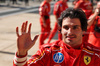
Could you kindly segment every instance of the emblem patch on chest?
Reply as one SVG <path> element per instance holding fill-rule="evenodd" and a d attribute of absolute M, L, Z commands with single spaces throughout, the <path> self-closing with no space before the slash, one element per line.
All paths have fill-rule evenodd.
<path fill-rule="evenodd" d="M 53 56 L 53 58 L 54 62 L 59 63 L 63 62 L 64 58 L 64 55 L 62 53 L 58 52 L 59 53 L 55 53 Z"/>
<path fill-rule="evenodd" d="M 89 56 L 84 56 L 84 62 L 87 66 L 91 61 L 91 57 Z"/>

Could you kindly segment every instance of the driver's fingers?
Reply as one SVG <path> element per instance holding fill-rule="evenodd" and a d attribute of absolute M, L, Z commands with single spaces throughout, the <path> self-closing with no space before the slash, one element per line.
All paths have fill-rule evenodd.
<path fill-rule="evenodd" d="M 26 33 L 28 21 L 26 21 L 24 25 L 23 33 L 24 31 Z"/>
<path fill-rule="evenodd" d="M 31 23 L 29 24 L 28 33 L 30 33 L 31 29 L 31 25 L 33 25 Z"/>
<path fill-rule="evenodd" d="M 24 34 L 24 24 L 26 23 L 23 23 L 21 27 L 21 34 Z"/>
<path fill-rule="evenodd" d="M 24 34 L 25 34 L 27 29 L 27 25 L 28 21 L 27 21 L 23 23 L 21 29 L 21 33 Z"/>
<path fill-rule="evenodd" d="M 19 34 L 18 27 L 16 27 L 16 34 L 18 38 L 19 36 Z"/>

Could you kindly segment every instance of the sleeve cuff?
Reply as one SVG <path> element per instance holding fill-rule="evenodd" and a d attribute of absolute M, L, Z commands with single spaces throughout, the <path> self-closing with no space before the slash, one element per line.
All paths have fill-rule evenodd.
<path fill-rule="evenodd" d="M 26 64 L 27 60 L 27 54 L 24 56 L 19 56 L 21 57 L 17 56 L 17 51 L 15 54 L 14 60 L 14 64 L 19 65 L 17 66 L 21 66 L 25 64 Z"/>

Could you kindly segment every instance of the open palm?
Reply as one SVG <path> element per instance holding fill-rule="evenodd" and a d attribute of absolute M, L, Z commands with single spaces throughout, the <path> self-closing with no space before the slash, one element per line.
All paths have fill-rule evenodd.
<path fill-rule="evenodd" d="M 36 40 L 37 40 L 38 36 L 37 34 L 32 41 L 30 32 L 31 28 L 31 24 L 32 25 L 30 22 L 28 29 L 28 32 L 27 30 L 27 26 L 28 22 L 27 21 L 23 23 L 21 27 L 21 35 L 19 35 L 18 26 L 16 29 L 16 33 L 18 37 L 17 39 L 17 43 L 18 51 L 20 54 L 21 55 L 22 55 L 26 54 L 29 49 L 34 45 Z"/>

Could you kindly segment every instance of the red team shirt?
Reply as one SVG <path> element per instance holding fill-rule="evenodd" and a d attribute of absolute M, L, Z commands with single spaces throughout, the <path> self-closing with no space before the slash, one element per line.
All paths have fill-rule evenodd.
<path fill-rule="evenodd" d="M 27 63 L 25 62 L 26 60 L 25 58 L 22 63 L 24 64 L 21 66 L 100 66 L 100 49 L 99 49 L 96 47 L 90 44 L 84 42 L 81 46 L 77 47 L 75 48 L 77 49 L 74 49 L 70 46 L 66 44 L 62 41 L 56 41 L 54 42 L 49 44 L 45 44 L 41 47 L 42 48 L 38 50 L 36 54 L 31 57 Z M 21 61 L 22 61 L 23 57 L 22 59 L 15 58 L 14 61 L 14 62 L 13 66 L 16 66 L 21 63 L 20 61 L 18 64 L 18 60 Z"/>
<path fill-rule="evenodd" d="M 90 32 L 88 42 L 94 45 L 95 46 L 100 47 L 100 33 L 99 33 L 94 30 L 96 22 L 97 22 L 97 25 L 100 29 L 100 16 L 97 16 L 95 20 L 94 19 L 94 23 L 93 23 L 90 28 Z"/>
<path fill-rule="evenodd" d="M 62 12 L 67 9 L 65 8 L 68 8 L 68 4 L 67 6 L 66 2 L 59 1 L 54 5 L 54 9 L 53 13 L 55 16 L 56 14 L 59 19 L 61 12 Z"/>
<path fill-rule="evenodd" d="M 85 12 L 87 18 L 92 14 L 92 9 L 91 9 L 92 8 L 92 3 L 90 1 L 87 1 L 85 2 L 84 0 L 83 1 L 81 0 L 78 1 L 78 2 L 76 3 L 75 7 L 79 5 L 79 8 L 81 8 Z M 80 3 L 81 3 L 81 4 Z M 79 4 L 80 4 L 80 5 Z M 91 8 L 90 8 L 91 7 Z"/>
<path fill-rule="evenodd" d="M 39 13 L 41 17 L 40 18 L 41 32 L 39 44 L 40 47 L 43 43 L 44 45 L 44 40 L 49 36 L 50 30 L 51 29 L 50 26 L 50 4 L 48 2 L 44 1 L 43 1 L 41 5 L 40 4 Z M 42 17 L 44 17 L 45 23 L 47 27 L 44 27 Z"/>

